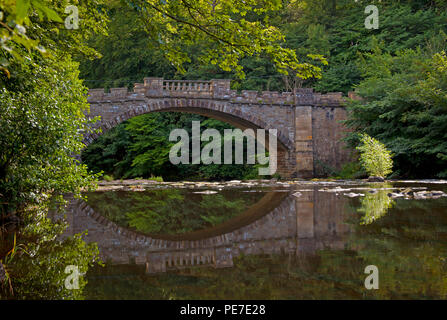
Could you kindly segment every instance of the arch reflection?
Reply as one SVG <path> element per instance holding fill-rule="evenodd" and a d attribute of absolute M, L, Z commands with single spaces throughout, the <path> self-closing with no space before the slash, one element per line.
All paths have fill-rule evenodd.
<path fill-rule="evenodd" d="M 220 225 L 207 229 L 175 236 L 152 237 L 119 226 L 103 217 L 82 201 L 72 201 L 66 213 L 69 221 L 69 228 L 66 233 L 70 235 L 88 230 L 88 235 L 84 238 L 88 242 L 97 242 L 101 258 L 114 264 L 125 264 L 134 263 L 145 266 L 148 273 L 155 273 L 184 268 L 207 266 L 220 268 L 233 266 L 233 258 L 242 255 L 286 253 L 298 255 L 326 248 L 341 249 L 345 246 L 349 226 L 344 223 L 346 217 L 343 214 L 347 199 L 334 195 L 313 190 L 302 192 L 299 197 L 293 195 L 293 191 L 287 192 L 269 192 L 256 204 L 239 216 Z"/>

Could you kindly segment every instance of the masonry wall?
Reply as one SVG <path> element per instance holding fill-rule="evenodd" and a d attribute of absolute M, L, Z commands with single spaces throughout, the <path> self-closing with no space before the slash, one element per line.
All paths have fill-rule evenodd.
<path fill-rule="evenodd" d="M 325 177 L 333 174 L 333 172 L 341 169 L 343 165 L 349 162 L 353 158 L 351 154 L 352 150 L 347 148 L 346 144 L 343 139 L 348 131 L 341 122 L 347 119 L 347 112 L 345 108 L 341 107 L 321 107 L 317 106 L 312 108 L 312 125 L 314 172 L 314 177 Z"/>

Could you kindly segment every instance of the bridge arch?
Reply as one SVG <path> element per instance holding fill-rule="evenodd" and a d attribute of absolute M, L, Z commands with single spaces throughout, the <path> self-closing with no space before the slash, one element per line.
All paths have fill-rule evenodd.
<path fill-rule="evenodd" d="M 162 101 L 153 101 L 146 103 L 138 104 L 110 119 L 102 119 L 95 127 L 101 129 L 101 133 L 90 133 L 85 136 L 84 142 L 87 145 L 109 130 L 134 117 L 153 112 L 182 112 L 198 114 L 228 123 L 240 129 L 263 129 L 267 130 L 272 129 L 277 129 L 277 138 L 279 142 L 278 147 L 286 151 L 293 151 L 293 143 L 282 130 L 275 128 L 259 118 L 253 115 L 247 114 L 240 110 L 233 108 L 229 108 L 218 101 L 208 100 L 184 99 L 173 99 L 165 99 Z"/>
<path fill-rule="evenodd" d="M 85 146 L 87 146 L 100 136 L 121 123 L 134 117 L 153 112 L 182 112 L 198 114 L 228 123 L 243 130 L 248 129 L 277 129 L 277 173 L 284 178 L 290 176 L 291 169 L 294 170 L 294 146 L 287 133 L 265 122 L 255 115 L 243 111 L 233 106 L 229 106 L 218 100 L 190 99 L 178 98 L 167 98 L 162 100 L 136 102 L 138 101 L 103 102 L 100 107 L 104 109 L 121 110 L 121 112 L 113 112 L 111 117 L 107 111 L 102 113 L 101 120 L 94 126 L 100 129 L 99 133 L 90 133 L 85 136 L 84 141 Z M 265 147 L 269 148 L 267 132 Z"/>

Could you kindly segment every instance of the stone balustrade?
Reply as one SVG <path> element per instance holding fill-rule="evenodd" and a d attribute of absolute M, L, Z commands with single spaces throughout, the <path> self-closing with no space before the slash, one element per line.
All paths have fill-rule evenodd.
<path fill-rule="evenodd" d="M 125 88 L 111 88 L 107 94 L 103 89 L 93 89 L 89 90 L 89 102 L 93 103 L 95 102 L 125 100 L 143 100 L 147 98 L 166 98 L 164 97 L 216 99 L 227 100 L 233 103 L 249 104 L 299 105 L 330 106 L 337 107 L 345 104 L 345 99 L 341 92 L 333 92 L 325 94 L 317 93 L 311 88 L 305 88 L 297 89 L 295 95 L 291 92 L 264 91 L 260 92 L 252 90 L 243 90 L 239 92 L 230 89 L 230 79 L 219 79 L 207 81 L 197 80 L 165 80 L 161 78 L 145 78 L 143 83 L 135 83 L 132 92 Z M 349 98 L 356 97 L 355 94 L 350 92 Z"/>

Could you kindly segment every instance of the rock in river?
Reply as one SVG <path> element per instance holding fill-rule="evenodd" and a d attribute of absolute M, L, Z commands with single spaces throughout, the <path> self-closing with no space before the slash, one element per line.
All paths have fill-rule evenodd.
<path fill-rule="evenodd" d="M 352 193 L 348 193 L 346 194 L 345 192 L 344 196 L 347 196 L 351 198 L 358 197 L 362 197 L 366 195 L 360 193 L 356 194 L 358 193 L 354 193 L 350 192 Z"/>
<path fill-rule="evenodd" d="M 194 192 L 194 194 L 216 194 L 219 192 L 210 190 L 204 190 L 206 191 L 202 191 Z"/>

